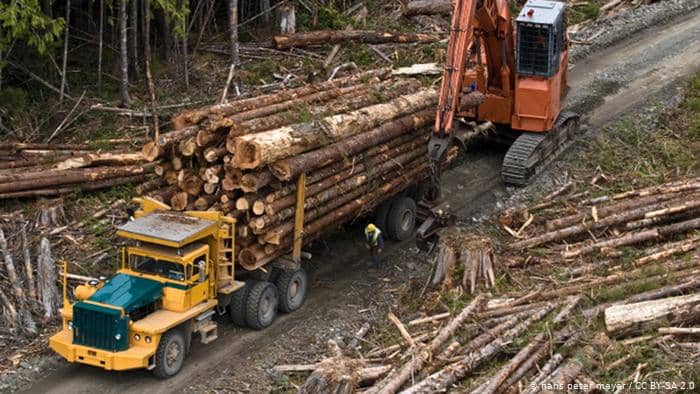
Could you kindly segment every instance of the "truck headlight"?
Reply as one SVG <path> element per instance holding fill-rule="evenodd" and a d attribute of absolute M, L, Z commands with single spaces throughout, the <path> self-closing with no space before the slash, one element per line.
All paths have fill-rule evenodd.
<path fill-rule="evenodd" d="M 134 338 L 136 341 L 140 341 L 141 338 L 139 334 L 134 334 Z"/>
<path fill-rule="evenodd" d="M 117 333 L 114 338 L 115 338 L 115 340 L 119 341 L 121 338 L 121 334 Z"/>
<path fill-rule="evenodd" d="M 145 338 L 145 342 L 147 343 L 151 343 L 151 338 L 150 336 L 146 336 Z"/>
<path fill-rule="evenodd" d="M 69 320 L 67 324 L 69 330 L 73 330 L 73 324 L 72 320 Z"/>

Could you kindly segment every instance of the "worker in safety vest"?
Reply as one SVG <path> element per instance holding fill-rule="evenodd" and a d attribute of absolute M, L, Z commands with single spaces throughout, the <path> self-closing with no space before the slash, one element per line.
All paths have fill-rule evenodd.
<path fill-rule="evenodd" d="M 384 246 L 384 242 L 381 234 L 381 230 L 371 223 L 366 226 L 365 231 L 365 237 L 366 247 L 370 250 L 371 256 L 372 261 L 371 266 L 375 268 L 380 268 L 381 262 L 380 255 Z"/>

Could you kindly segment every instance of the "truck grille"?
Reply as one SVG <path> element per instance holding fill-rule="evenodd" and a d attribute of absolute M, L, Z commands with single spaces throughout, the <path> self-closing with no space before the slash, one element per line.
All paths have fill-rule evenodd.
<path fill-rule="evenodd" d="M 77 302 L 73 308 L 73 343 L 80 345 L 97 348 L 109 351 L 121 351 L 128 349 L 128 317 L 122 316 L 119 310 L 83 302 Z"/>

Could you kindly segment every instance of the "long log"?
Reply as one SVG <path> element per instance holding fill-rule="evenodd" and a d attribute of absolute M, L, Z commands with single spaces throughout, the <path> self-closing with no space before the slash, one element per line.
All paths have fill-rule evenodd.
<path fill-rule="evenodd" d="M 646 241 L 653 240 L 688 231 L 695 229 L 700 228 L 700 218 L 689 220 L 639 232 L 625 235 L 621 237 L 604 240 L 595 243 L 575 250 L 562 252 L 562 257 L 569 258 L 591 253 L 606 248 L 610 248 L 640 243 Z M 697 204 L 700 205 L 700 200 Z"/>
<path fill-rule="evenodd" d="M 394 120 L 374 129 L 325 147 L 309 152 L 275 162 L 269 167 L 273 173 L 281 181 L 288 181 L 296 177 L 303 172 L 330 164 L 343 158 L 351 156 L 373 146 L 383 143 L 409 131 L 422 128 L 431 123 L 435 115 L 435 111 L 431 109 L 426 109 Z M 463 101 L 469 101 L 469 105 L 475 106 L 483 102 L 484 96 L 479 93 L 472 93 L 464 98 Z"/>
<path fill-rule="evenodd" d="M 380 164 L 376 160 L 366 165 L 365 163 L 359 163 L 355 166 L 350 168 L 335 175 L 324 179 L 314 184 L 307 186 L 306 191 L 307 200 L 304 206 L 314 206 L 326 201 L 330 198 L 341 193 L 349 191 L 351 187 L 362 185 L 372 179 L 396 168 L 400 167 L 422 155 L 427 154 L 427 146 L 421 146 L 384 162 Z M 268 204 L 265 211 L 269 215 L 273 215 L 283 209 L 294 205 L 296 198 L 294 195 L 290 195 Z M 310 200 L 315 197 L 314 201 Z"/>
<path fill-rule="evenodd" d="M 133 165 L 141 163 L 145 161 L 144 156 L 140 153 L 91 153 L 68 159 L 55 165 L 55 169 L 62 170 L 94 166 L 107 165 L 111 166 L 118 165 Z"/>
<path fill-rule="evenodd" d="M 617 214 L 609 216 L 593 223 L 576 225 L 553 231 L 548 232 L 535 237 L 516 242 L 509 245 L 511 249 L 519 249 L 535 247 L 552 241 L 564 239 L 576 235 L 592 230 L 603 228 L 637 219 L 643 218 L 646 213 L 671 206 L 683 201 L 675 200 L 661 202 L 638 208 Z M 693 207 L 700 206 L 700 200 L 689 202 L 686 204 Z"/>
<path fill-rule="evenodd" d="M 304 202 L 304 208 L 309 209 L 322 206 L 333 199 L 340 198 L 346 194 L 354 194 L 356 189 L 363 187 L 378 176 L 386 175 L 398 169 L 407 168 L 425 163 L 424 157 L 425 153 L 422 149 L 416 149 L 381 165 L 365 171 L 366 166 L 362 164 L 316 183 L 307 188 L 307 196 Z M 265 216 L 251 219 L 250 223 L 255 232 L 261 233 L 264 228 L 276 223 L 281 223 L 294 215 L 294 208 L 295 196 L 290 195 L 265 206 L 266 212 Z M 357 170 L 357 174 L 353 176 L 354 170 Z M 401 175 L 400 171 L 395 175 Z"/>
<path fill-rule="evenodd" d="M 676 198 L 678 197 L 678 193 L 665 193 L 661 194 L 653 195 L 623 201 L 618 203 L 602 207 L 596 209 L 598 219 L 617 213 L 631 209 Z M 545 226 L 548 231 L 560 229 L 586 221 L 593 221 L 591 210 L 588 211 L 548 221 Z M 687 192 L 682 195 L 692 194 Z"/>
<path fill-rule="evenodd" d="M 323 102 L 345 96 L 350 94 L 367 93 L 368 84 L 357 85 L 334 89 L 326 90 L 296 99 L 283 102 L 264 107 L 254 109 L 212 122 L 206 126 L 211 133 L 221 130 L 229 131 L 231 137 L 235 137 L 247 134 L 245 129 L 235 128 L 236 124 L 253 119 L 264 117 L 304 105 L 312 104 L 316 102 Z"/>
<path fill-rule="evenodd" d="M 301 48 L 309 46 L 315 46 L 327 44 L 335 44 L 348 41 L 372 44 L 391 43 L 395 43 L 434 42 L 440 40 L 440 37 L 435 35 L 418 33 L 401 33 L 353 30 L 323 30 L 319 31 L 302 32 L 286 35 L 277 35 L 272 38 L 277 49 L 282 50 L 293 48 Z"/>
<path fill-rule="evenodd" d="M 518 324 L 490 343 L 477 351 L 469 353 L 460 360 L 433 374 L 427 378 L 403 391 L 402 393 L 408 394 L 423 393 L 431 393 L 445 391 L 455 383 L 465 377 L 467 373 L 473 370 L 480 365 L 502 352 L 506 345 L 525 332 L 530 326 L 543 318 L 554 308 L 554 304 L 550 304 L 535 313 L 528 319 Z"/>
<path fill-rule="evenodd" d="M 50 177 L 33 178 L 34 173 L 26 180 L 19 179 L 6 183 L 0 184 L 0 193 L 16 192 L 25 190 L 40 189 L 63 185 L 79 183 L 87 183 L 102 180 L 144 174 L 144 167 L 140 166 L 129 166 L 125 167 L 103 167 L 87 169 L 80 171 L 71 171 L 67 172 L 59 171 L 56 176 L 51 172 L 45 172 L 38 175 L 47 175 Z"/>
<path fill-rule="evenodd" d="M 357 110 L 357 109 L 376 104 L 379 96 L 386 101 L 416 90 L 421 85 L 415 80 L 403 80 L 395 81 L 389 80 L 376 85 L 370 85 L 368 90 L 358 89 L 345 94 L 329 102 L 310 107 L 307 112 L 301 111 L 294 107 L 289 110 L 268 116 L 255 118 L 243 121 L 237 121 L 230 125 L 230 134 L 229 145 L 233 148 L 233 136 L 249 134 L 266 131 L 302 121 L 304 117 L 312 117 L 316 118 L 329 116 L 333 114 Z"/>
<path fill-rule="evenodd" d="M 447 340 L 454 335 L 458 328 L 483 305 L 483 296 L 478 296 L 469 304 L 453 319 L 446 326 L 442 328 L 438 334 L 430 343 L 427 348 L 422 348 L 411 355 L 410 361 L 395 373 L 393 373 L 376 385 L 381 388 L 375 392 L 383 394 L 390 393 L 395 393 L 404 383 L 410 379 L 413 374 L 420 370 L 430 357 L 430 355 L 440 349 Z"/>
<path fill-rule="evenodd" d="M 410 185 L 426 176 L 427 161 L 422 164 L 414 166 L 409 170 L 361 197 L 353 200 L 324 216 L 304 226 L 305 241 L 309 241 L 323 231 L 331 229 L 344 223 L 350 218 L 373 209 L 380 202 L 403 190 L 406 185 Z M 287 239 L 276 248 L 276 252 L 268 254 L 258 244 L 251 248 L 245 248 L 240 251 L 238 257 L 242 267 L 247 270 L 254 270 L 286 252 L 291 245 L 291 239 Z"/>
<path fill-rule="evenodd" d="M 234 159 L 238 168 L 250 169 L 314 149 L 365 132 L 393 119 L 416 112 L 427 107 L 434 105 L 437 95 L 434 89 L 420 91 L 414 94 L 400 97 L 383 104 L 378 104 L 345 114 L 330 116 L 313 123 L 305 123 L 280 128 L 266 132 L 237 137 L 234 144 Z"/>
<path fill-rule="evenodd" d="M 354 167 L 357 163 L 371 159 L 380 154 L 388 155 L 392 158 L 416 147 L 417 143 L 427 144 L 428 137 L 424 131 L 420 130 L 415 130 L 407 134 L 402 135 L 353 155 L 345 157 L 335 162 L 316 169 L 307 174 L 307 185 L 313 184 L 334 175 L 344 170 Z M 265 201 L 270 203 L 296 192 L 296 186 L 295 182 L 286 182 L 283 187 L 265 196 Z"/>
<path fill-rule="evenodd" d="M 427 15 L 450 14 L 454 8 L 454 2 L 450 0 L 413 0 L 408 2 L 403 11 L 403 15 L 407 17 L 418 15 Z"/>
<path fill-rule="evenodd" d="M 543 331 L 537 335 L 510 360 L 485 384 L 473 391 L 472 394 L 485 393 L 496 393 L 506 380 L 510 376 L 517 370 L 520 365 L 526 361 L 542 347 L 547 341 L 550 335 L 549 331 Z M 580 301 L 581 297 L 571 297 L 565 306 L 557 315 L 553 320 L 554 327 L 568 318 L 575 307 Z"/>
<path fill-rule="evenodd" d="M 700 294 L 689 294 L 691 295 L 673 297 L 657 300 L 613 306 L 605 310 L 605 322 L 607 331 L 611 336 L 618 337 L 627 336 L 669 325 L 691 324 L 700 321 Z"/>
<path fill-rule="evenodd" d="M 31 197 L 49 196 L 66 194 L 81 190 L 85 191 L 92 190 L 96 190 L 124 184 L 143 182 L 146 178 L 146 175 L 138 175 L 113 178 L 76 184 L 64 187 L 39 189 L 25 190 L 16 192 L 0 193 L 0 199 L 5 199 Z"/>
<path fill-rule="evenodd" d="M 268 106 L 273 104 L 296 99 L 300 97 L 333 88 L 348 86 L 375 77 L 382 79 L 391 74 L 391 68 L 383 68 L 381 69 L 371 70 L 357 74 L 329 81 L 313 84 L 306 85 L 301 87 L 277 92 L 271 94 L 259 96 L 241 100 L 237 100 L 227 103 L 210 106 L 191 111 L 186 111 L 181 113 L 173 119 L 174 130 L 180 129 L 195 124 L 199 123 L 208 116 L 212 114 L 219 116 L 227 116 L 257 108 Z"/>

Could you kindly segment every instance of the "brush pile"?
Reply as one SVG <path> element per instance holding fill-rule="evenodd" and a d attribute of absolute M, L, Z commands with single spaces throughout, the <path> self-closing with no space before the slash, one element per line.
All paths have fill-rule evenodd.
<path fill-rule="evenodd" d="M 36 249 L 35 258 L 32 258 L 33 251 L 26 232 L 26 223 L 18 224 L 13 222 L 3 223 L 4 230 L 0 226 L 0 255 L 4 261 L 3 270 L 0 281 L 0 309 L 2 313 L 0 317 L 0 331 L 3 335 L 10 334 L 16 338 L 35 336 L 39 331 L 39 327 L 46 324 L 58 315 L 58 309 L 62 302 L 60 293 L 56 285 L 58 280 L 58 274 L 55 261 L 52 257 L 50 243 L 47 238 L 42 238 Z M 16 235 L 11 240 L 7 239 L 11 233 Z M 16 246 L 13 254 L 11 244 Z"/>
<path fill-rule="evenodd" d="M 293 241 L 297 178 L 306 174 L 304 240 L 312 239 L 328 228 L 351 220 L 368 212 L 378 204 L 413 185 L 426 176 L 428 133 L 424 130 L 433 120 L 437 93 L 431 89 L 422 89 L 418 80 L 390 79 L 390 69 L 382 69 L 251 98 L 187 111 L 174 118 L 174 130 L 145 145 L 141 153 L 150 160 L 161 160 L 154 170 L 167 184 L 151 195 L 176 209 L 219 210 L 238 219 L 238 260 L 245 269 L 256 269 L 289 250 Z M 476 95 L 474 104 L 483 98 Z"/>
<path fill-rule="evenodd" d="M 493 243 L 490 238 L 468 233 L 459 228 L 448 228 L 440 233 L 440 240 L 435 257 L 433 273 L 431 283 L 433 285 L 442 284 L 442 290 L 448 290 L 458 286 L 472 294 L 476 291 L 478 283 L 483 281 L 485 288 L 490 288 L 496 285 L 495 280 L 494 266 L 496 262 Z M 462 276 L 460 281 L 454 281 L 455 272 L 461 272 Z"/>
<path fill-rule="evenodd" d="M 26 143 L 0 143 L 0 199 L 6 199 L 60 195 L 80 190 L 96 190 L 124 184 L 144 182 L 155 165 L 151 163 L 146 163 L 140 153 L 122 152 L 101 152 L 86 144 L 48 144 Z M 106 140 L 106 144 L 117 145 L 131 140 Z"/>
<path fill-rule="evenodd" d="M 553 194 L 544 198 L 541 202 L 531 207 L 504 212 L 500 219 L 503 229 L 517 239 L 508 246 L 515 251 L 526 249 L 538 253 L 527 253 L 515 264 L 525 265 L 542 260 L 574 260 L 597 254 L 610 258 L 621 256 L 625 247 L 634 245 L 654 243 L 659 244 L 648 247 L 634 262 L 636 267 L 671 256 L 697 249 L 700 244 L 700 236 L 694 233 L 700 226 L 700 178 L 693 178 L 619 193 L 590 198 L 586 193 L 574 193 L 564 197 Z M 557 192 L 561 194 L 573 185 L 567 184 Z"/>

